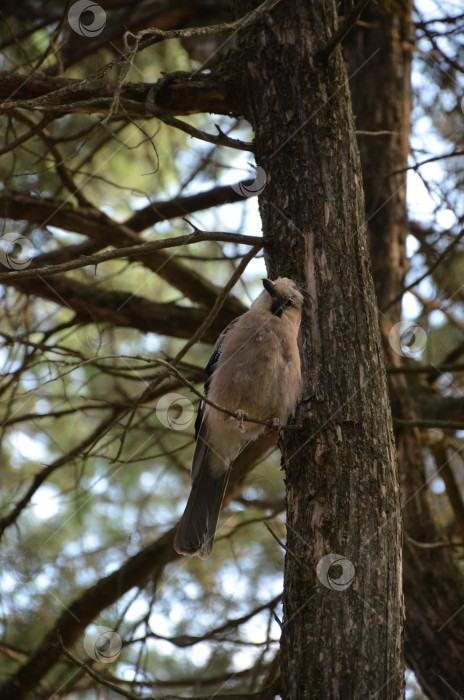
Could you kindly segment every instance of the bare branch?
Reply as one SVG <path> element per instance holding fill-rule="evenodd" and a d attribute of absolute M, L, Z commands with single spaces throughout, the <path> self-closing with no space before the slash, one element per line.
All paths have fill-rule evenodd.
<path fill-rule="evenodd" d="M 55 265 L 49 265 L 42 267 L 31 266 L 24 270 L 18 270 L 4 273 L 0 273 L 0 282 L 7 282 L 34 277 L 46 277 L 61 274 L 67 271 L 82 268 L 90 265 L 94 266 L 107 261 L 125 258 L 134 259 L 140 256 L 146 255 L 156 250 L 166 249 L 184 245 L 191 245 L 203 241 L 219 241 L 240 244 L 253 245 L 254 254 L 259 250 L 262 244 L 260 238 L 237 234 L 231 234 L 220 232 L 203 232 L 198 230 L 190 234 L 156 241 L 152 241 L 133 246 L 126 247 L 93 255 L 83 256 L 78 259 Z"/>
<path fill-rule="evenodd" d="M 65 78 L 33 75 L 27 76 L 0 70 L 0 113 L 11 113 L 18 109 L 46 112 L 62 115 L 67 113 L 98 114 L 108 115 L 113 105 L 113 95 L 119 84 L 88 78 L 83 81 Z M 238 116 L 240 112 L 238 105 L 234 106 L 233 92 L 225 76 L 218 76 L 197 74 L 193 77 L 188 73 L 181 74 L 177 72 L 175 78 L 165 85 L 158 98 L 158 106 L 168 114 L 183 115 L 207 112 Z M 113 117 L 125 119 L 146 119 L 154 117 L 147 101 L 148 92 L 158 83 L 125 83 L 121 88 L 117 109 L 113 113 Z"/>
<path fill-rule="evenodd" d="M 45 278 L 38 277 L 9 282 L 17 289 L 25 294 L 41 297 L 74 311 L 78 322 L 87 323 L 102 321 L 114 324 L 116 326 L 137 329 L 143 332 L 149 332 L 189 339 L 206 317 L 203 309 L 183 307 L 172 303 L 157 303 L 130 292 L 103 289 L 97 286 L 82 284 L 73 279 L 56 277 L 50 285 Z M 204 338 L 205 342 L 215 342 L 219 332 L 236 316 L 225 309 L 206 332 Z"/>

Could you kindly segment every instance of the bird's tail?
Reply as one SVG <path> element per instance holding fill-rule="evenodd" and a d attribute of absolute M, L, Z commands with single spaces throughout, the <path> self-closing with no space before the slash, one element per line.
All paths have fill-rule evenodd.
<path fill-rule="evenodd" d="M 193 483 L 186 507 L 176 532 L 174 547 L 179 554 L 188 555 L 197 555 L 203 558 L 207 558 L 211 552 L 218 519 L 229 477 L 230 470 L 228 467 L 224 472 L 224 463 L 220 473 L 215 463 L 217 459 L 214 452 L 206 442 L 198 441 L 193 462 Z"/>

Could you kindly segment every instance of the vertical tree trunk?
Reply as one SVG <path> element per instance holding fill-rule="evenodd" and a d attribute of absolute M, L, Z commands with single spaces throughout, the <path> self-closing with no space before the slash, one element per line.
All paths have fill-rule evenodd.
<path fill-rule="evenodd" d="M 381 135 L 366 135 L 361 133 L 359 137 L 370 245 L 379 308 L 383 309 L 402 291 L 407 265 L 405 243 L 408 230 L 405 173 L 389 174 L 407 166 L 410 102 L 410 82 L 412 35 L 412 0 L 385 1 L 369 4 L 362 16 L 364 26 L 355 28 L 345 42 L 344 53 L 348 61 L 348 72 L 355 75 L 350 82 L 357 129 L 361 131 L 388 132 Z M 462 663 L 462 651 L 464 647 L 464 615 L 455 614 L 464 606 L 464 581 L 449 549 L 418 549 L 406 540 L 404 554 L 404 586 L 406 606 L 405 647 L 406 658 L 427 695 L 434 700 L 453 700 L 464 690 L 464 667 Z M 421 543 L 444 540 L 434 521 L 423 464 L 423 452 L 419 430 L 399 429 L 396 435 L 403 504 L 403 516 L 406 535 Z M 400 418 L 413 418 L 414 414 L 404 374 L 391 374 L 390 389 L 394 414 Z M 401 319 L 401 299 L 381 313 L 381 325 L 387 364 L 400 367 L 403 358 L 388 343 L 390 328 Z M 360 65 L 366 65 L 362 72 L 356 73 Z"/>
<path fill-rule="evenodd" d="M 243 82 L 244 111 L 255 128 L 256 162 L 266 171 L 267 183 L 260 200 L 269 276 L 286 275 L 297 279 L 312 295 L 303 324 L 301 348 L 304 377 L 303 397 L 295 420 L 305 425 L 301 431 L 285 434 L 282 444 L 287 488 L 287 547 L 282 635 L 282 673 L 286 700 L 307 698 L 357 700 L 370 697 L 396 700 L 403 695 L 400 509 L 390 412 L 367 245 L 360 167 L 346 73 L 339 47 L 327 62 L 317 62 L 316 55 L 338 25 L 334 0 L 288 0 L 278 6 L 244 38 L 236 65 Z"/>

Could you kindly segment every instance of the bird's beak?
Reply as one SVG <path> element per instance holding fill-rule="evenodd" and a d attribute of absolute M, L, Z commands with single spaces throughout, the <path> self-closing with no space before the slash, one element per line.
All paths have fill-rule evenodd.
<path fill-rule="evenodd" d="M 276 298 L 275 283 L 272 281 L 268 279 L 262 279 L 263 286 L 265 290 L 269 293 L 272 298 Z"/>

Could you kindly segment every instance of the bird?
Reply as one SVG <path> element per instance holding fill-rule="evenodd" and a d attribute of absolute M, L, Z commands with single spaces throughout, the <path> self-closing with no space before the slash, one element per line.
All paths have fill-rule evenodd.
<path fill-rule="evenodd" d="M 264 289 L 246 312 L 232 321 L 220 335 L 204 371 L 204 396 L 210 401 L 234 414 L 225 414 L 204 401 L 200 402 L 195 425 L 196 446 L 193 457 L 191 475 L 191 490 L 184 513 L 176 530 L 174 547 L 178 554 L 207 558 L 211 552 L 217 524 L 232 464 L 245 446 L 265 432 L 275 432 L 285 423 L 293 411 L 299 397 L 301 381 L 301 366 L 297 340 L 306 293 L 290 278 L 280 277 L 273 281 L 269 279 L 262 279 Z M 247 421 L 248 416 L 266 421 L 266 425 Z"/>

